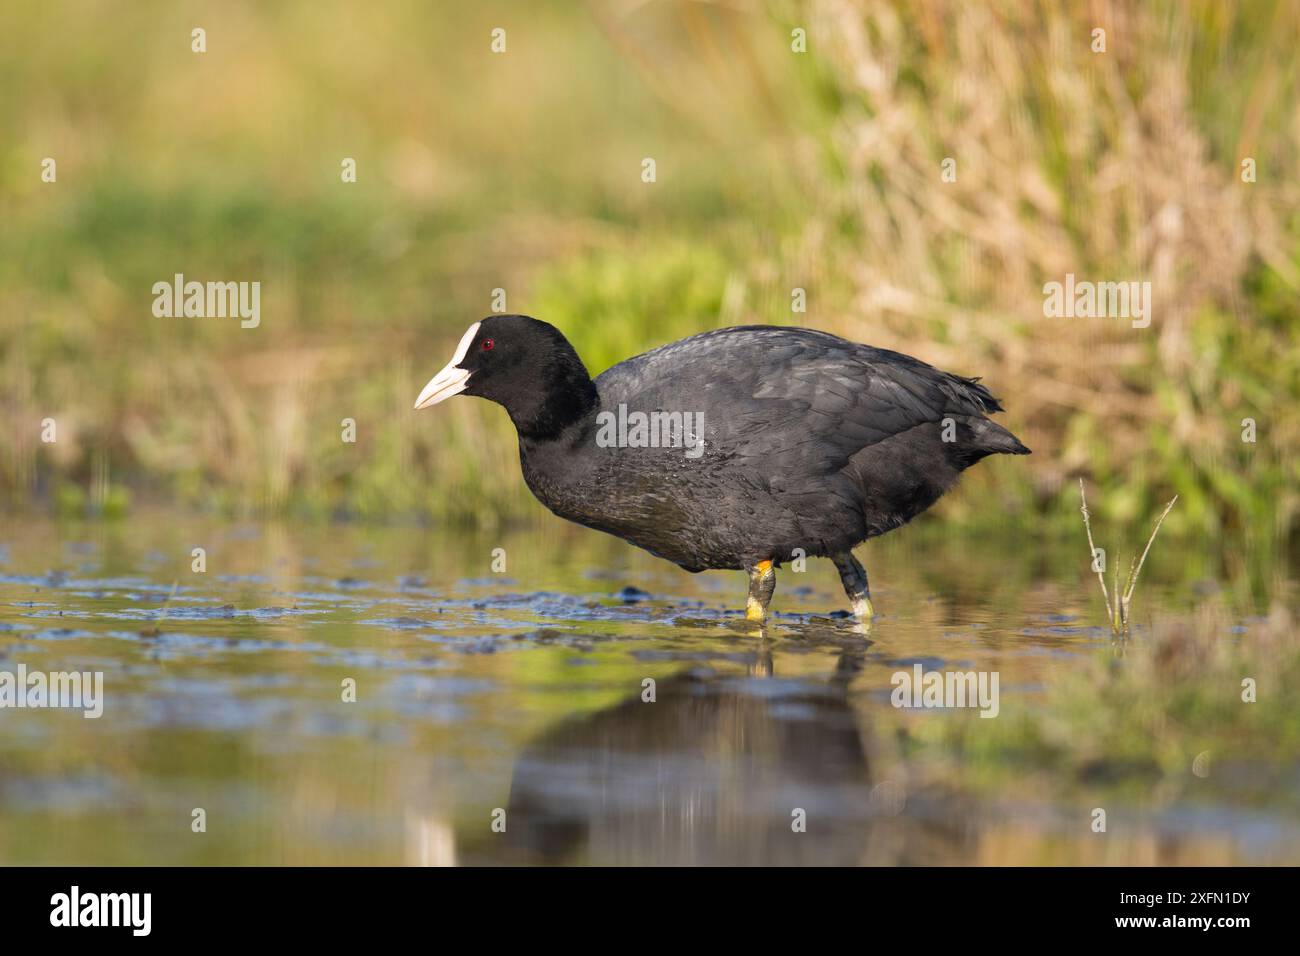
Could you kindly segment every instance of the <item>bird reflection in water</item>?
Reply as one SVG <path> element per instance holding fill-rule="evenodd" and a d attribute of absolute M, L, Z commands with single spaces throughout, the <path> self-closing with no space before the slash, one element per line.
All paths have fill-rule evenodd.
<path fill-rule="evenodd" d="M 508 808 L 507 857 L 511 862 L 621 864 L 854 864 L 863 860 L 874 817 L 868 745 L 848 696 L 848 683 L 863 665 L 864 647 L 844 649 L 829 680 L 783 679 L 774 674 L 770 646 L 765 643 L 746 676 L 698 669 L 657 682 L 654 702 L 643 701 L 641 691 L 605 710 L 561 723 L 530 744 L 516 762 Z"/>

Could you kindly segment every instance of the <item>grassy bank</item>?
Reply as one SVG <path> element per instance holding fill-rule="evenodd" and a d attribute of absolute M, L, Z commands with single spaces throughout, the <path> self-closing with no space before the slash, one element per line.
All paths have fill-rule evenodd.
<path fill-rule="evenodd" d="M 1295 58 L 1300 10 L 1286 2 L 1113 4 L 1099 23 L 1090 10 L 1027 2 L 854 4 L 825 0 L 801 5 L 648 4 L 623 15 L 592 7 L 491 3 L 435 19 L 413 1 L 362 17 L 341 3 L 87 9 L 82 4 L 6 4 L 0 23 L 0 410 L 0 494 L 10 507 L 122 513 L 142 497 L 234 512 L 499 523 L 532 512 L 502 412 L 467 401 L 415 415 L 410 401 L 467 324 L 490 310 L 494 288 L 506 290 L 507 306 L 561 325 L 594 372 L 631 353 L 706 328 L 741 322 L 801 323 L 910 353 L 990 383 L 1034 457 L 982 466 L 942 508 L 948 522 L 1072 527 L 1074 477 L 1091 478 L 1096 512 L 1121 526 L 1141 526 L 1173 493 L 1181 496 L 1165 535 L 1237 543 L 1224 560 L 1275 564 L 1300 516 L 1300 344 L 1294 311 L 1300 282 L 1300 128 Z M 262 324 L 152 317 L 152 284 L 180 271 L 190 278 L 262 281 Z M 1043 318 L 1043 285 L 1071 273 L 1094 281 L 1150 280 L 1153 322 Z M 190 52 L 193 26 L 207 29 L 207 53 Z M 342 158 L 357 159 L 357 183 L 340 181 Z M 492 28 L 507 29 L 506 53 L 490 52 Z M 793 28 L 807 30 L 808 53 L 790 51 Z M 57 182 L 41 182 L 43 158 L 57 159 Z M 807 291 L 807 313 L 791 312 L 792 289 Z M 41 442 L 44 419 L 57 421 L 57 442 Z M 1106 52 L 1091 51 L 1095 27 L 1106 29 Z M 1258 441 L 1242 442 L 1243 419 L 1255 420 Z M 656 159 L 656 182 L 642 181 L 644 158 Z M 342 441 L 343 419 L 356 421 L 356 443 Z"/>

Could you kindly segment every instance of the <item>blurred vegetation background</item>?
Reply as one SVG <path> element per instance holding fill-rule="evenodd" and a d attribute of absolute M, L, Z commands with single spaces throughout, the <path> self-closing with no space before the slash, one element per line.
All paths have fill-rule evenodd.
<path fill-rule="evenodd" d="M 415 414 L 412 398 L 502 287 L 509 308 L 562 327 L 594 374 L 636 352 L 708 328 L 747 322 L 810 325 L 984 378 L 1009 409 L 1003 421 L 1036 451 L 1032 458 L 988 462 L 939 506 L 952 528 L 1078 531 L 1077 476 L 1093 482 L 1093 514 L 1139 539 L 1165 499 L 1181 497 L 1162 534 L 1213 542 L 1231 575 L 1246 561 L 1282 574 L 1300 522 L 1300 341 L 1294 312 L 1300 283 L 1300 5 L 1286 0 L 1130 2 L 640 2 L 444 4 L 16 2 L 0 6 L 0 495 L 8 509 L 117 514 L 154 499 L 227 513 L 498 524 L 541 512 L 521 481 L 512 430 L 500 408 L 466 400 Z M 262 282 L 262 325 L 242 330 L 234 319 L 155 319 L 151 286 L 173 277 Z M 1043 285 L 1070 272 L 1092 281 L 1151 280 L 1154 321 L 1043 318 Z M 206 29 L 207 53 L 190 52 L 193 28 Z M 343 158 L 356 158 L 358 182 L 341 182 Z M 43 158 L 57 160 L 57 183 L 41 182 Z M 58 442 L 41 443 L 44 418 L 57 420 Z M 792 289 L 806 289 L 807 313 L 792 313 Z M 1257 421 L 1258 443 L 1242 442 L 1243 418 Z M 357 421 L 355 445 L 341 441 L 342 419 Z M 491 52 L 491 30 L 506 30 L 506 53 Z M 956 159 L 957 182 L 940 181 L 944 158 Z M 645 157 L 656 159 L 657 182 L 641 181 Z M 806 31 L 806 53 L 792 51 L 793 30 Z M 1106 52 L 1093 52 L 1093 29 L 1105 29 Z"/>

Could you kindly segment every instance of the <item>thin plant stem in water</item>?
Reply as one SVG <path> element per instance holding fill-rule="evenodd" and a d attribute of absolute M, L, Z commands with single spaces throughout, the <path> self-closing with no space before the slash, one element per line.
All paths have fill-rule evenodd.
<path fill-rule="evenodd" d="M 1126 637 L 1130 629 L 1132 600 L 1135 593 L 1139 575 L 1156 537 L 1165 519 L 1178 499 L 1177 495 L 1167 504 L 1155 524 L 1141 556 L 1130 562 L 1130 568 L 1122 592 L 1119 584 L 1117 563 L 1113 565 L 1113 584 L 1114 602 L 1106 584 L 1103 567 L 1099 567 L 1096 560 L 1097 551 L 1092 534 L 1084 481 L 1080 478 L 1081 511 L 1089 544 L 1091 564 L 1098 577 L 1106 607 L 1112 635 L 1118 637 Z"/>

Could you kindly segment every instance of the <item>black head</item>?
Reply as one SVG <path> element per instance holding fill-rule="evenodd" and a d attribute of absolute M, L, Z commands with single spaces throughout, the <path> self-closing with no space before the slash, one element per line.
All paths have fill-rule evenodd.
<path fill-rule="evenodd" d="M 596 390 L 583 363 L 560 331 L 549 324 L 523 315 L 493 315 L 473 324 L 464 334 L 449 364 L 425 386 L 415 404 L 416 409 L 425 408 L 461 393 L 483 397 L 504 406 L 522 437 L 540 440 L 557 436 L 564 428 L 585 416 L 597 404 Z"/>

